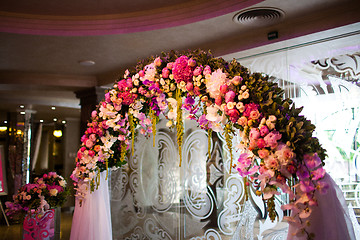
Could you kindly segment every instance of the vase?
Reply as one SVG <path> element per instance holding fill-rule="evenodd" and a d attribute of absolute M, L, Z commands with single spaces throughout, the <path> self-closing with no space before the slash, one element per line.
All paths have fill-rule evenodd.
<path fill-rule="evenodd" d="M 42 213 L 31 212 L 26 215 L 23 223 L 23 227 L 22 232 L 23 240 L 60 240 L 60 214 L 61 208 L 53 208 L 55 209 L 50 209 Z"/>

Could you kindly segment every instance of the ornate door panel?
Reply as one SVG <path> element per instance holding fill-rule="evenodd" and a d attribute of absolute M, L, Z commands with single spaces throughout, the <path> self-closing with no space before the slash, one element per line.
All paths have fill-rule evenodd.
<path fill-rule="evenodd" d="M 265 216 L 262 201 L 253 194 L 253 201 L 244 203 L 243 179 L 236 172 L 229 174 L 230 159 L 221 135 L 213 133 L 210 149 L 211 157 L 208 157 L 208 137 L 206 132 L 198 128 L 194 121 L 185 121 L 185 131 L 182 149 L 182 164 L 179 168 L 179 161 L 178 146 L 176 140 L 176 131 L 170 131 L 165 125 L 167 120 L 161 120 L 157 126 L 157 132 L 154 148 L 153 137 L 148 139 L 139 135 L 136 140 L 134 156 L 129 156 L 128 163 L 121 169 L 112 171 L 111 180 L 111 204 L 113 233 L 114 239 L 190 239 L 195 240 L 216 239 L 254 239 L 254 235 L 261 239 L 266 239 L 261 235 L 268 228 L 265 220 L 256 221 L 260 217 Z M 234 160 L 240 153 L 234 152 Z M 278 223 L 272 223 L 273 227 Z"/>

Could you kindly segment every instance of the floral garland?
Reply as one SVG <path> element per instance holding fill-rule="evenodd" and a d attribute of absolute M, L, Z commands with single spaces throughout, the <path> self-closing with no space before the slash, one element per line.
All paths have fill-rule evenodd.
<path fill-rule="evenodd" d="M 181 149 L 183 133 L 183 111 L 188 111 L 188 118 L 195 120 L 199 126 L 210 133 L 224 131 L 227 145 L 231 153 L 232 145 L 231 140 L 234 135 L 240 135 L 242 140 L 237 147 L 244 151 L 236 164 L 231 164 L 243 177 L 247 177 L 249 183 L 257 183 L 258 187 L 257 193 L 262 196 L 268 207 L 269 215 L 273 220 L 277 217 L 274 208 L 274 199 L 280 189 L 290 196 L 291 202 L 282 209 L 292 209 L 295 217 L 288 217 L 289 223 L 297 224 L 299 232 L 306 233 L 308 238 L 314 237 L 305 228 L 312 208 L 316 205 L 315 191 L 325 192 L 326 186 L 321 180 L 326 173 L 322 167 L 326 155 L 317 138 L 312 137 L 315 126 L 299 114 L 303 108 L 296 108 L 290 99 L 283 99 L 283 90 L 265 76 L 258 73 L 250 74 L 247 68 L 243 67 L 235 60 L 228 62 L 221 58 L 214 58 L 210 52 L 197 50 L 192 52 L 174 52 L 164 53 L 159 57 L 153 57 L 138 63 L 134 69 L 126 70 L 124 77 L 115 83 L 112 89 L 106 92 L 105 98 L 92 113 L 91 120 L 85 133 L 81 139 L 82 145 L 77 154 L 76 165 L 71 178 L 77 183 L 77 195 L 80 199 L 86 197 L 89 185 L 92 191 L 98 185 L 97 178 L 99 172 L 111 167 L 119 167 L 125 163 L 125 156 L 133 145 L 137 133 L 149 136 L 156 133 L 156 124 L 161 113 L 168 119 L 167 126 L 177 130 L 177 141 Z"/>

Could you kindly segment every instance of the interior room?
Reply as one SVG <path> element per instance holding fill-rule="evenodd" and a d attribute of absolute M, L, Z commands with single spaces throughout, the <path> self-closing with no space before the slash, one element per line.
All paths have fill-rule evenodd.
<path fill-rule="evenodd" d="M 210 51 L 214 58 L 221 58 L 228 62 L 235 60 L 250 73 L 260 73 L 283 90 L 283 99 L 290 99 L 296 107 L 303 107 L 302 114 L 316 126 L 313 135 L 326 151 L 324 168 L 342 192 L 348 209 L 355 239 L 360 239 L 360 170 L 359 166 L 360 154 L 360 2 L 356 0 L 225 0 L 188 0 L 84 1 L 1 0 L 0 5 L 0 196 L 1 203 L 0 226 L 0 239 L 96 239 L 91 233 L 88 237 L 74 237 L 74 231 L 80 224 L 75 223 L 74 211 L 78 206 L 77 178 L 71 177 L 79 166 L 80 152 L 90 131 L 92 119 L 99 118 L 93 110 L 103 107 L 112 89 L 119 89 L 121 79 L 131 78 L 127 71 L 151 56 L 155 64 L 158 57 L 173 51 Z M 109 195 L 107 206 L 110 236 L 104 239 L 286 239 L 289 229 L 285 220 L 291 214 L 279 206 L 292 202 L 286 194 L 276 195 L 274 206 L 277 218 L 271 222 L 262 198 L 253 187 L 247 190 L 246 180 L 232 167 L 240 157 L 241 152 L 227 149 L 228 139 L 221 133 L 207 132 L 195 122 L 184 120 L 182 146 L 178 147 L 179 139 L 175 128 L 168 130 L 170 116 L 158 116 L 156 129 L 146 130 L 150 135 L 137 135 L 125 156 L 127 164 L 111 168 L 107 165 L 101 170 L 106 176 L 100 175 L 100 167 L 93 178 L 95 184 L 90 186 Z M 15 201 L 15 197 L 24 185 L 35 182 L 45 184 L 50 177 L 56 178 L 61 188 L 66 180 L 66 195 L 57 208 L 52 213 L 55 220 L 51 226 L 52 236 L 43 237 L 32 232 L 32 238 L 24 237 L 34 229 L 25 229 L 24 216 L 11 217 L 8 202 Z M 54 179 L 46 190 L 49 194 L 61 192 L 60 188 L 54 189 Z M 244 140 L 235 135 L 232 139 L 233 146 Z M 99 232 L 107 228 L 99 223 Z M 36 202 L 37 206 L 43 204 L 43 199 Z M 99 187 L 100 178 L 104 184 Z M 25 210 L 31 212 L 31 206 Z"/>

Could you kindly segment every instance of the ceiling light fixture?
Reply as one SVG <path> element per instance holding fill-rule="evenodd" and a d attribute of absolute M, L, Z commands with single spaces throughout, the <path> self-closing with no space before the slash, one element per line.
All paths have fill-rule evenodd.
<path fill-rule="evenodd" d="M 20 107 L 22 110 L 25 106 L 24 105 L 20 105 Z"/>
<path fill-rule="evenodd" d="M 89 60 L 83 60 L 79 61 L 79 64 L 83 66 L 91 66 L 95 65 L 95 61 Z"/>
<path fill-rule="evenodd" d="M 53 121 L 56 122 L 57 122 L 57 118 L 54 118 Z"/>
<path fill-rule="evenodd" d="M 52 106 L 51 109 L 54 110 L 57 108 L 54 106 Z"/>
<path fill-rule="evenodd" d="M 43 123 L 45 121 L 41 119 L 41 120 L 38 121 L 41 123 Z"/>

